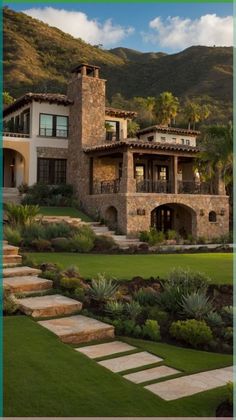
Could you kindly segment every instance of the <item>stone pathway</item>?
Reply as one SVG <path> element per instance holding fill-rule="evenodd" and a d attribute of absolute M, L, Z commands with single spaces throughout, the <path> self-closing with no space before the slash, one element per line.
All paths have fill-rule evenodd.
<path fill-rule="evenodd" d="M 163 365 L 161 366 L 160 366 L 144 370 L 126 375 L 124 375 L 124 378 L 132 382 L 137 384 L 151 381 L 160 379 L 169 376 L 175 375 L 181 373 L 181 372 L 173 368 Z"/>
<path fill-rule="evenodd" d="M 98 362 L 100 365 L 105 367 L 113 372 L 119 372 L 128 370 L 140 367 L 142 366 L 154 364 L 162 361 L 164 360 L 160 358 L 149 353 L 145 351 L 141 352 L 139 352 L 134 354 L 123 356 L 107 360 Z"/>
<path fill-rule="evenodd" d="M 88 357 L 92 359 L 104 357 L 119 353 L 131 351 L 136 349 L 136 348 L 128 344 L 118 341 L 114 341 L 112 342 L 84 347 L 76 349 L 79 352 L 84 354 Z"/>
<path fill-rule="evenodd" d="M 233 367 L 227 367 L 225 368 L 208 371 L 203 372 L 174 379 L 159 383 L 146 386 L 145 389 L 147 389 L 156 395 L 167 401 L 169 401 L 181 398 L 212 389 L 226 385 L 229 381 L 233 381 Z"/>

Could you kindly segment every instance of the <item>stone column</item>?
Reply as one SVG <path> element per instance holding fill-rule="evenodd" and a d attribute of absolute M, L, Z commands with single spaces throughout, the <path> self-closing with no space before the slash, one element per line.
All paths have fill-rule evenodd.
<path fill-rule="evenodd" d="M 173 194 L 178 194 L 178 156 L 173 156 L 172 161 L 172 180 L 171 178 L 172 185 L 171 189 Z"/>
<path fill-rule="evenodd" d="M 136 192 L 136 181 L 134 178 L 134 165 L 133 152 L 132 152 L 128 149 L 123 153 L 123 157 L 122 174 L 120 188 L 120 192 L 125 193 L 132 193 Z"/>

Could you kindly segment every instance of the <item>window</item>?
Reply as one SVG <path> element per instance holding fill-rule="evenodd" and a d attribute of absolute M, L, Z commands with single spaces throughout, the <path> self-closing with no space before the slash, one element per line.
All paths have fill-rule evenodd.
<path fill-rule="evenodd" d="M 157 169 L 158 176 L 158 180 L 165 181 L 168 179 L 168 167 L 166 166 L 158 166 Z"/>
<path fill-rule="evenodd" d="M 107 120 L 108 121 L 105 121 L 106 136 L 106 140 L 111 140 L 109 141 L 116 140 L 118 141 L 120 138 L 120 123 L 117 121 L 111 121 Z"/>
<path fill-rule="evenodd" d="M 150 142 L 154 140 L 154 136 L 148 136 L 147 138 L 148 142 L 149 140 Z"/>
<path fill-rule="evenodd" d="M 172 143 L 176 143 L 176 138 L 172 138 Z"/>
<path fill-rule="evenodd" d="M 143 165 L 136 165 L 135 168 L 135 178 L 139 181 L 143 181 L 145 177 L 145 166 Z"/>
<path fill-rule="evenodd" d="M 42 183 L 51 185 L 58 184 L 62 184 L 66 183 L 66 159 L 56 159 L 38 158 L 38 167 L 37 180 Z"/>
<path fill-rule="evenodd" d="M 190 145 L 190 140 L 188 139 L 186 139 L 186 145 Z"/>
<path fill-rule="evenodd" d="M 165 142 L 166 141 L 166 137 L 161 137 L 161 142 Z"/>
<path fill-rule="evenodd" d="M 45 114 L 40 114 L 40 131 L 39 129 L 40 136 L 51 137 L 59 137 L 64 138 L 68 137 L 68 117 L 66 116 L 61 116 Z"/>
<path fill-rule="evenodd" d="M 183 145 L 185 144 L 185 139 L 181 139 L 182 146 Z"/>
<path fill-rule="evenodd" d="M 217 220 L 216 212 L 212 211 L 210 211 L 209 214 L 209 222 L 216 222 Z"/>

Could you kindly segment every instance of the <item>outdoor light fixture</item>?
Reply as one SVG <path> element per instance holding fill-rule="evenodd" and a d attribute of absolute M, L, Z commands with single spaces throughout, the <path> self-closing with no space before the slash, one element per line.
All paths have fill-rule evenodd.
<path fill-rule="evenodd" d="M 200 209 L 200 216 L 204 216 L 204 210 L 202 209 Z"/>
<path fill-rule="evenodd" d="M 220 212 L 220 215 L 223 216 L 224 216 L 225 213 L 225 209 L 223 207 Z"/>

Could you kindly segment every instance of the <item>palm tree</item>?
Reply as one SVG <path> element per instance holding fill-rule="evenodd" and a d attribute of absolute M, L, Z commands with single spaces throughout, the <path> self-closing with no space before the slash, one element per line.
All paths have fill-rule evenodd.
<path fill-rule="evenodd" d="M 128 137 L 129 138 L 133 138 L 135 137 L 137 132 L 140 128 L 139 124 L 136 122 L 132 120 L 129 120 L 127 125 Z"/>
<path fill-rule="evenodd" d="M 190 129 L 192 124 L 192 128 L 195 129 L 196 123 L 206 120 L 209 116 L 210 114 L 210 110 L 208 106 L 206 105 L 200 105 L 199 103 L 191 101 L 187 101 L 183 110 L 184 115 L 188 122 L 188 129 Z"/>
<path fill-rule="evenodd" d="M 166 125 L 170 125 L 172 121 L 175 122 L 175 119 L 178 113 L 179 107 L 179 102 L 178 98 L 173 96 L 174 95 L 170 92 L 162 92 L 156 100 L 155 111 L 156 116 L 160 124 Z"/>

